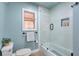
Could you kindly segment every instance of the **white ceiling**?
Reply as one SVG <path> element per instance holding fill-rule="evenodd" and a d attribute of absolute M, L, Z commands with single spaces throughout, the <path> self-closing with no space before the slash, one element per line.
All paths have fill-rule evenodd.
<path fill-rule="evenodd" d="M 35 4 L 40 5 L 47 8 L 51 8 L 60 3 L 58 2 L 34 2 Z"/>

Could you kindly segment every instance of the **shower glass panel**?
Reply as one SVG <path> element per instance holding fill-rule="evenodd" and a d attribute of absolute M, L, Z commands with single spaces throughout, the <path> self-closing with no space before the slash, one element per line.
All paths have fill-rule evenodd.
<path fill-rule="evenodd" d="M 73 29 L 73 16 L 72 18 L 73 14 L 72 15 L 73 11 L 71 7 L 70 6 L 74 3 L 68 3 L 62 2 L 64 3 L 61 3 L 57 5 L 54 6 L 56 7 L 49 9 L 45 8 L 40 6 L 39 9 L 40 18 L 39 16 L 40 20 L 40 42 L 41 46 L 46 47 L 44 48 L 48 48 L 48 50 L 55 53 L 56 54 L 60 56 L 61 55 L 65 55 L 63 56 L 67 55 L 70 56 L 73 52 L 73 43 L 72 45 L 73 41 L 72 39 L 73 39 L 72 35 L 73 37 L 72 33 L 73 33 L 72 27 Z M 69 27 L 61 27 L 61 19 L 66 18 L 68 17 L 70 19 L 69 23 L 70 21 L 70 23 Z M 50 24 L 53 24 L 54 25 L 54 29 L 52 30 L 50 30 Z"/>
<path fill-rule="evenodd" d="M 50 21 L 49 23 L 50 18 L 49 15 L 49 10 L 45 8 L 41 7 L 39 7 L 39 11 L 40 19 L 40 42 L 41 46 L 46 47 L 44 48 L 49 48 L 49 44 L 50 42 L 49 43 L 50 39 L 50 32 L 49 25 Z"/>

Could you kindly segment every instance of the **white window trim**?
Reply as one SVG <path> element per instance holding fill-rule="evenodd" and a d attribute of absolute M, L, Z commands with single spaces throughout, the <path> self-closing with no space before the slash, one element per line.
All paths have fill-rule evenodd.
<path fill-rule="evenodd" d="M 24 8 L 22 8 L 22 31 L 37 31 L 37 12 L 33 10 Z M 29 11 L 35 13 L 35 29 L 25 29 L 23 28 L 24 24 L 24 11 Z"/>

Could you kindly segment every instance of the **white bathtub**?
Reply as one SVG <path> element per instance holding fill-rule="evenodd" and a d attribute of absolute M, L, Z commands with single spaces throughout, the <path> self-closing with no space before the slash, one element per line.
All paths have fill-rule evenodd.
<path fill-rule="evenodd" d="M 40 48 L 43 52 L 45 55 L 46 56 L 58 56 L 49 50 L 46 50 L 48 49 L 42 46 L 40 46 Z"/>
<path fill-rule="evenodd" d="M 60 46 L 54 45 L 52 49 L 47 49 L 46 47 L 42 46 L 40 46 L 40 47 L 44 53 L 45 54 L 48 56 L 71 56 L 71 53 L 73 53 L 73 51 L 66 48 Z"/>

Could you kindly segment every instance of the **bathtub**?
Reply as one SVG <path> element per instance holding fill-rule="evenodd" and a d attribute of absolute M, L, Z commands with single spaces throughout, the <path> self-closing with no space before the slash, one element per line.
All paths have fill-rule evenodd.
<path fill-rule="evenodd" d="M 43 46 L 40 46 L 40 48 L 44 53 L 46 56 L 72 56 L 70 55 L 74 52 L 73 51 L 66 48 L 60 46 L 54 45 L 52 49 L 49 49 Z"/>
<path fill-rule="evenodd" d="M 49 50 L 48 51 L 45 47 L 41 46 L 37 49 L 33 50 L 32 51 L 31 57 L 32 56 L 56 56 L 56 54 L 55 54 Z"/>
<path fill-rule="evenodd" d="M 40 48 L 43 52 L 45 55 L 46 56 L 57 56 L 57 55 L 49 50 L 43 46 L 40 46 Z"/>

